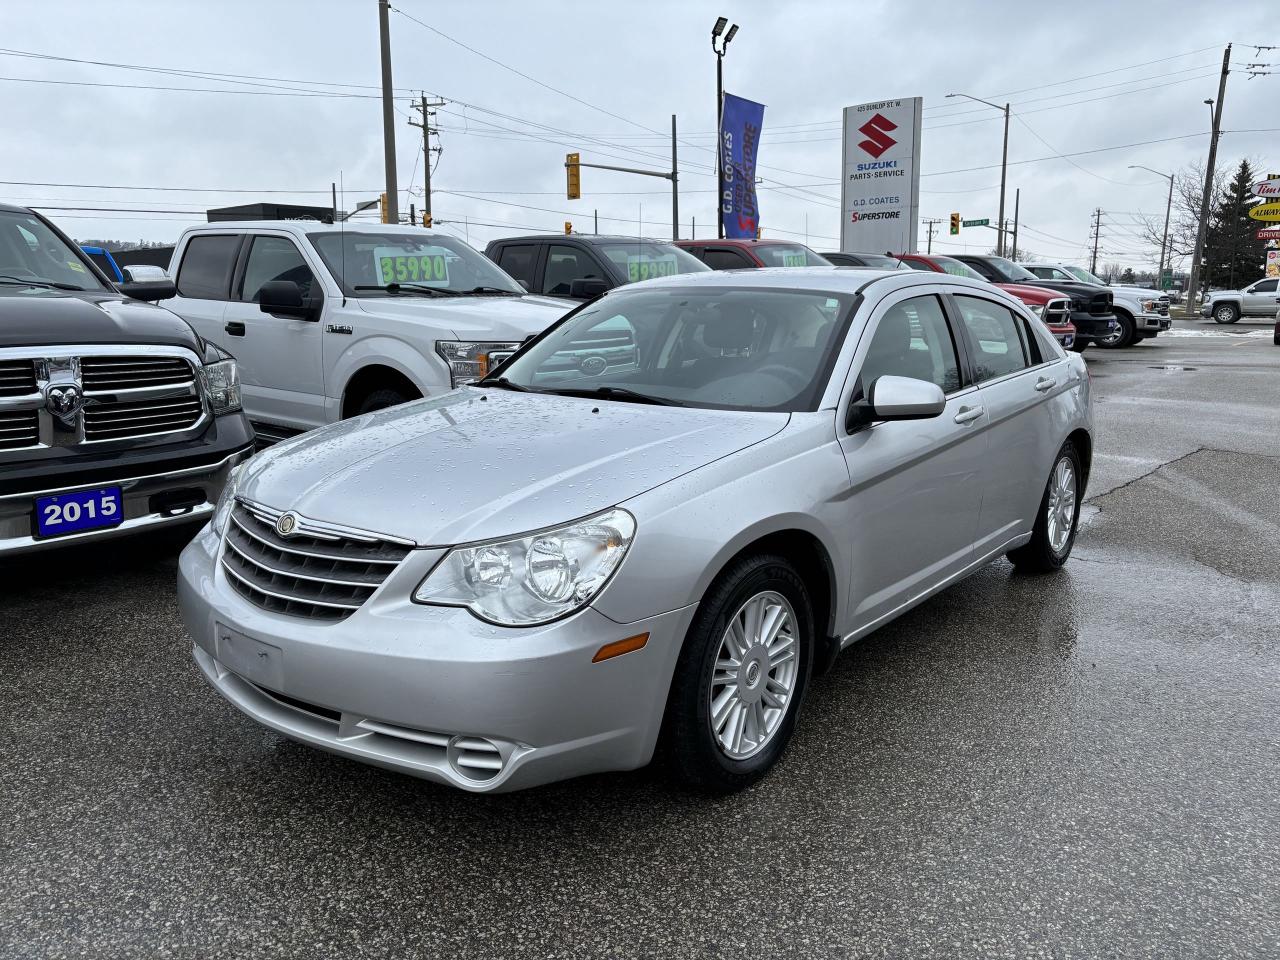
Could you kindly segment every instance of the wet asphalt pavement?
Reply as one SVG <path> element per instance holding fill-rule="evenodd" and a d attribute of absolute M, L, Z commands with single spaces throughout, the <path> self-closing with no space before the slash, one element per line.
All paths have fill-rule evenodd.
<path fill-rule="evenodd" d="M 796 739 L 776 773 L 746 793 L 717 801 L 681 792 L 655 771 L 599 776 L 500 797 L 472 796 L 319 753 L 259 728 L 217 697 L 196 672 L 174 602 L 177 539 L 77 551 L 0 568 L 0 695 L 7 710 L 0 742 L 0 957 L 87 957 L 1272 957 L 1280 955 L 1280 349 L 1243 327 L 1240 335 L 1166 338 L 1120 353 L 1089 350 L 1098 417 L 1097 451 L 1083 527 L 1072 560 L 1059 576 L 1026 579 L 1000 561 L 851 648 L 811 690 Z"/>

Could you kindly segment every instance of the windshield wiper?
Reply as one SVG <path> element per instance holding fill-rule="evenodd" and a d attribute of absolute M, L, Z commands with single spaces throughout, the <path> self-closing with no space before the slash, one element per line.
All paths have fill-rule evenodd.
<path fill-rule="evenodd" d="M 589 389 L 577 388 L 548 389 L 541 392 L 564 396 L 609 399 L 658 405 L 683 407 L 687 405 L 682 402 L 669 398 L 646 394 L 623 387 L 605 386 Z"/>
<path fill-rule="evenodd" d="M 486 387 L 492 386 L 519 392 L 531 392 L 540 393 L 545 391 L 523 385 L 512 381 L 505 377 L 499 377 L 497 378 L 486 378 L 474 382 L 471 386 Z"/>
<path fill-rule="evenodd" d="M 479 295 L 494 294 L 510 296 L 516 296 L 520 295 L 515 291 L 488 285 L 479 285 L 469 290 L 461 291 L 449 290 L 450 293 L 454 293 L 460 295 Z"/>
<path fill-rule="evenodd" d="M 456 296 L 458 293 L 436 288 L 412 283 L 404 284 L 394 282 L 384 285 L 357 285 L 352 288 L 357 291 L 378 290 L 394 295 L 398 295 L 402 293 L 419 294 L 431 296 Z"/>
<path fill-rule="evenodd" d="M 84 291 L 84 287 L 64 282 L 35 279 L 27 279 L 6 275 L 0 275 L 0 282 L 18 285 L 76 291 Z"/>

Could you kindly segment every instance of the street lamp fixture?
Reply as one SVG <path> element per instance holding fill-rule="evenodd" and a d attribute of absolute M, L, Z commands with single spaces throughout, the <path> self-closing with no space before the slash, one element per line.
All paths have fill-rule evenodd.
<path fill-rule="evenodd" d="M 728 23 L 728 18 L 722 16 L 718 17 L 712 29 L 712 36 L 713 40 L 723 33 Z"/>
<path fill-rule="evenodd" d="M 1128 169 L 1141 169 L 1167 179 L 1169 184 L 1163 235 L 1162 239 L 1158 279 L 1159 289 L 1163 289 L 1163 280 L 1166 267 L 1166 250 L 1168 246 L 1168 238 L 1172 195 L 1174 184 L 1174 173 L 1165 173 L 1143 165 L 1129 165 Z M 1172 277 L 1172 252 L 1169 248 L 1167 255 L 1169 272 Z"/>
<path fill-rule="evenodd" d="M 997 235 L 997 255 L 1004 256 L 1005 221 L 1004 217 L 1007 175 L 1007 152 L 1010 114 L 1010 107 L 1008 103 L 1002 106 L 980 98 L 963 93 L 948 93 L 946 98 L 962 97 L 993 108 L 1002 112 L 1004 116 L 1004 126 L 1001 171 L 1001 177 Z"/>
<path fill-rule="evenodd" d="M 716 99 L 716 137 L 717 175 L 718 179 L 717 192 L 717 212 L 716 219 L 719 238 L 724 239 L 723 221 L 719 213 L 720 203 L 720 188 L 719 179 L 721 159 L 721 149 L 719 144 L 723 105 L 723 60 L 727 47 L 738 31 L 738 24 L 732 24 L 725 33 L 725 29 L 729 22 L 727 18 L 722 16 L 717 18 L 711 32 L 711 44 L 717 58 L 716 81 L 717 86 Z"/>

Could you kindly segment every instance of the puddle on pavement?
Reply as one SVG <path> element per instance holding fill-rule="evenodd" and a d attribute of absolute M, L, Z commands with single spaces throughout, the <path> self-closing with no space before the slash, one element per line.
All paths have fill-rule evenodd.
<path fill-rule="evenodd" d="M 1197 367 L 1168 364 L 1162 365 L 1149 365 L 1150 369 L 1160 370 L 1166 373 L 1177 373 L 1195 371 Z"/>

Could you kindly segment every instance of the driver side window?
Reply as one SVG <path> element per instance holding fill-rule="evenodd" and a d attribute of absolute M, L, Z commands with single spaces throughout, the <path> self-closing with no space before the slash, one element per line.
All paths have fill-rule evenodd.
<path fill-rule="evenodd" d="M 907 377 L 935 383 L 947 394 L 960 390 L 961 382 L 956 348 L 939 299 L 932 295 L 907 299 L 889 308 L 878 322 L 861 369 L 860 378 L 864 394 L 877 377 L 888 375 Z"/>

